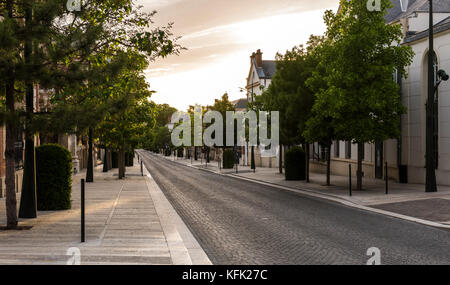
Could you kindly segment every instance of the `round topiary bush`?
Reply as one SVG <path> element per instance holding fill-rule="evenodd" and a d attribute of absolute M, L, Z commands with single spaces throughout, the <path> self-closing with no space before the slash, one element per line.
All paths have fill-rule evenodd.
<path fill-rule="evenodd" d="M 38 210 L 44 211 L 57 210 L 64 210 L 71 209 L 72 175 L 72 156 L 70 151 L 60 145 L 54 144 L 47 144 L 36 148 L 36 164 L 37 198 L 37 202 Z"/>
<path fill-rule="evenodd" d="M 286 180 L 306 180 L 306 155 L 304 150 L 300 147 L 296 146 L 288 150 L 285 154 L 285 176 Z"/>
<path fill-rule="evenodd" d="M 235 159 L 233 150 L 229 149 L 225 149 L 223 152 L 223 168 L 226 169 L 232 169 L 234 166 Z"/>
<path fill-rule="evenodd" d="M 118 152 L 116 151 L 112 151 L 111 156 L 111 161 L 112 167 L 113 169 L 118 168 Z"/>

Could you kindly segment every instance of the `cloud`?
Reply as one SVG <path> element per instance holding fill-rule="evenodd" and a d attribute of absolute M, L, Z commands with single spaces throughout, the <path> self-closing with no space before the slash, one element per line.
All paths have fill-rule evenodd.
<path fill-rule="evenodd" d="M 226 91 L 230 93 L 231 99 L 237 99 L 246 95 L 239 92 L 239 87 L 244 87 L 250 61 L 248 56 L 257 49 L 261 49 L 264 53 L 264 59 L 273 59 L 278 51 L 282 52 L 296 45 L 305 43 L 311 34 L 322 34 L 325 29 L 322 17 L 324 9 L 338 9 L 338 0 L 212 0 L 149 0 L 151 1 L 140 1 L 148 11 L 157 9 L 158 13 L 155 19 L 156 25 L 163 25 L 169 22 L 175 22 L 173 31 L 176 36 L 183 36 L 179 43 L 188 49 L 179 56 L 170 56 L 152 63 L 147 73 L 152 88 L 158 91 L 153 98 L 160 103 L 168 103 L 180 109 L 185 109 L 194 103 L 211 104 Z"/>

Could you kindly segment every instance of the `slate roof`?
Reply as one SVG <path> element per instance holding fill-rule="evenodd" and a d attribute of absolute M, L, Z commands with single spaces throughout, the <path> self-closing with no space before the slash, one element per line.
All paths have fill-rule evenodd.
<path fill-rule="evenodd" d="M 429 0 L 409 0 L 408 10 L 405 12 L 402 11 L 400 1 L 406 1 L 404 0 L 391 0 L 394 6 L 394 7 L 388 10 L 388 14 L 385 18 L 387 23 L 391 23 L 396 21 L 409 15 L 415 12 L 429 12 Z M 434 13 L 450 13 L 450 0 L 433 0 L 433 9 Z"/>
<path fill-rule="evenodd" d="M 235 108 L 238 109 L 246 109 L 247 107 L 247 100 L 246 98 L 242 98 L 232 102 L 233 103 Z"/>
<path fill-rule="evenodd" d="M 256 68 L 258 75 L 259 78 L 262 79 L 271 79 L 273 76 L 276 70 L 276 61 L 272 60 L 263 60 L 262 63 L 262 67 L 258 67 Z"/>
<path fill-rule="evenodd" d="M 410 43 L 428 37 L 428 29 L 426 30 L 421 32 L 415 33 L 410 34 L 412 33 L 407 34 L 407 35 L 404 42 L 406 43 Z M 446 30 L 450 29 L 450 16 L 438 23 L 433 27 L 435 35 L 437 33 L 438 33 L 442 32 Z"/>

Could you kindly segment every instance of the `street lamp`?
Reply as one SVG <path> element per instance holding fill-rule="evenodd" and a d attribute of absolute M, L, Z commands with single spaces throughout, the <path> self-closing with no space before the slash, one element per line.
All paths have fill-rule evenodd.
<path fill-rule="evenodd" d="M 435 99 L 434 97 L 436 89 L 435 83 L 434 68 L 434 49 L 433 26 L 434 26 L 433 19 L 433 1 L 429 0 L 429 40 L 428 63 L 428 95 L 426 109 L 426 192 L 437 192 L 436 177 L 435 173 L 434 142 L 434 126 L 433 122 L 434 118 L 434 103 Z"/>
<path fill-rule="evenodd" d="M 436 165 L 436 159 L 435 155 L 436 151 L 435 137 L 436 125 L 434 122 L 436 113 L 435 106 L 436 98 L 435 98 L 438 87 L 442 81 L 446 81 L 449 80 L 449 75 L 443 70 L 439 70 L 436 75 L 434 64 L 435 60 L 433 30 L 434 23 L 433 22 L 433 0 L 429 0 L 429 43 L 428 66 L 428 94 L 426 112 L 426 192 L 437 192 L 436 177 L 435 171 Z"/>

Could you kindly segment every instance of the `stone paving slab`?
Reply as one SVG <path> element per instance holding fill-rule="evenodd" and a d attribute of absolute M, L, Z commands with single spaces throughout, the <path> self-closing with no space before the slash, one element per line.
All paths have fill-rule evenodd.
<path fill-rule="evenodd" d="M 95 172 L 95 183 L 86 184 L 86 243 L 80 243 L 80 180 L 86 175 L 82 173 L 73 177 L 72 196 L 72 209 L 65 211 L 56 211 L 38 212 L 38 219 L 20 220 L 20 226 L 32 226 L 31 230 L 15 231 L 0 231 L 0 264 L 62 264 L 73 263 L 74 259 L 69 249 L 74 248 L 79 249 L 81 265 L 104 265 L 135 264 L 158 265 L 183 264 L 211 264 L 201 247 L 195 249 L 201 253 L 194 252 L 192 259 L 182 239 L 174 246 L 170 236 L 178 232 L 176 228 L 168 233 L 163 225 L 168 222 L 161 215 L 161 209 L 176 214 L 170 204 L 156 206 L 152 196 L 160 190 L 149 175 L 142 177 L 139 166 L 136 162 L 134 167 L 127 167 L 127 179 L 121 180 L 113 177 L 115 170 L 102 174 L 102 167 L 96 167 Z M 0 224 L 6 224 L 5 209 L 5 199 L 0 199 Z M 180 258 L 179 252 L 185 252 L 185 259 Z M 187 244 L 191 245 L 192 241 L 188 237 Z M 188 232 L 186 236 L 192 238 L 192 233 Z"/>
<path fill-rule="evenodd" d="M 372 207 L 383 210 L 390 211 L 402 214 L 436 222 L 445 223 L 450 223 L 450 199 L 426 199 L 411 201 L 397 203 L 393 203 L 377 205 L 373 205 Z"/>

